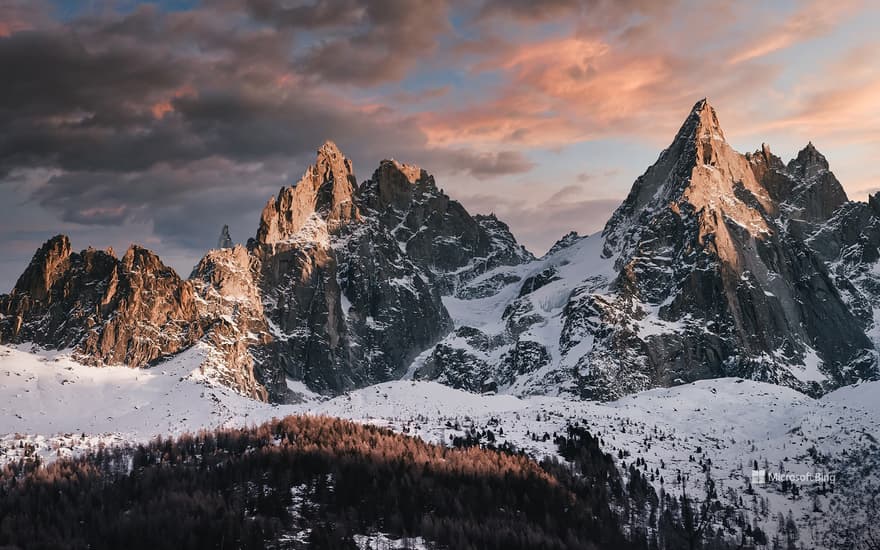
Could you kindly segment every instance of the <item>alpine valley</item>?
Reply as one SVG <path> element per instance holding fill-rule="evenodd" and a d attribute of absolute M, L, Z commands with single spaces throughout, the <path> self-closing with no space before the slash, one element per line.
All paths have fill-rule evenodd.
<path fill-rule="evenodd" d="M 743 155 L 728 145 L 714 109 L 704 99 L 695 104 L 671 143 L 639 178 L 599 234 L 566 234 L 540 259 L 525 249 L 495 215 L 472 215 L 419 167 L 387 159 L 360 183 L 351 163 L 332 141 L 324 143 L 299 182 L 267 200 L 253 238 L 236 245 L 224 226 L 216 249 L 208 251 L 185 279 L 145 248 L 133 244 L 120 258 L 111 250 L 74 250 L 67 236 L 54 236 L 38 250 L 10 293 L 0 298 L 0 450 L 7 472 L 0 497 L 17 498 L 11 480 L 39 462 L 93 467 L 111 488 L 166 463 L 196 471 L 199 461 L 239 472 L 224 491 L 243 491 L 239 523 L 261 527 L 231 532 L 239 547 L 452 548 L 514 548 L 867 548 L 880 517 L 880 406 L 880 193 L 865 202 L 850 201 L 822 154 L 810 142 L 787 164 L 766 146 Z M 519 475 L 546 490 L 549 511 L 559 490 L 575 503 L 558 509 L 585 514 L 577 524 L 597 536 L 561 530 L 525 502 L 485 501 L 511 516 L 491 516 L 500 533 L 521 522 L 533 535 L 494 540 L 473 527 L 365 514 L 353 518 L 334 508 L 356 476 L 337 464 L 354 454 L 385 463 L 358 447 L 324 445 L 312 414 L 356 421 L 322 428 L 394 446 L 414 435 L 431 446 L 388 459 L 410 464 L 414 452 L 439 477 L 458 458 L 442 455 L 450 445 L 488 454 L 481 464 L 518 457 L 531 464 L 455 472 L 463 485 L 477 475 Z M 321 477 L 282 481 L 245 477 L 245 465 L 211 460 L 199 430 L 220 440 L 235 432 L 257 456 L 270 448 L 333 449 Z M 804 475 L 821 471 L 833 478 L 813 485 L 771 481 L 753 486 L 752 470 Z M 82 545 L 112 544 L 93 516 Z M 418 502 L 412 513 L 440 514 L 445 505 Z M 262 498 L 275 493 L 285 517 L 272 515 Z M 180 436 L 178 455 L 166 448 L 156 436 Z M 393 429 L 361 434 L 358 423 Z M 130 461 L 106 459 L 105 444 Z M 0 503 L 0 514 L 15 526 L 15 515 Z M 272 421 L 285 415 L 305 415 L 298 420 Z"/>

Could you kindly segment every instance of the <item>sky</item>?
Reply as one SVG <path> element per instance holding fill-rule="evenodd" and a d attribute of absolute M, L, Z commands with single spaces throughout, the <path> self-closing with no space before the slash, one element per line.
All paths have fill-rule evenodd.
<path fill-rule="evenodd" d="M 824 155 L 854 201 L 880 188 L 880 3 L 854 0 L 818 1 L 488 0 L 173 0 L 145 3 L 126 0 L 0 0 L 0 292 L 8 291 L 42 242 L 59 232 L 70 235 L 75 249 L 112 247 L 120 255 L 132 242 L 148 246 L 185 277 L 227 223 L 233 239 L 242 243 L 256 233 L 260 211 L 270 196 L 299 179 L 325 140 L 334 140 L 353 162 L 359 182 L 367 179 L 385 157 L 419 165 L 435 175 L 438 185 L 473 213 L 496 213 L 531 251 L 540 254 L 571 229 L 586 234 L 599 230 L 635 180 L 667 146 L 694 103 L 705 96 L 715 108 L 729 142 L 741 152 L 756 150 L 765 142 L 786 161 L 811 140 Z"/>

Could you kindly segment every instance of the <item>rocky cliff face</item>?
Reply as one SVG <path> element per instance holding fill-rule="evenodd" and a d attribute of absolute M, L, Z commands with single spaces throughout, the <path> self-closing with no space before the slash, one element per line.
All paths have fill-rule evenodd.
<path fill-rule="evenodd" d="M 740 376 L 788 385 L 815 395 L 842 384 L 877 376 L 877 266 L 877 212 L 868 203 L 850 203 L 824 157 L 810 143 L 787 165 L 765 147 L 753 154 L 741 155 L 728 145 L 714 109 L 704 100 L 696 104 L 669 147 L 634 184 L 627 198 L 610 219 L 601 235 L 583 239 L 568 234 L 543 259 L 518 269 L 499 269 L 478 278 L 458 292 L 462 326 L 425 359 L 416 374 L 473 389 L 495 388 L 516 393 L 569 392 L 592 398 L 606 399 L 649 388 L 720 376 Z M 481 310 L 497 316 L 488 320 L 478 318 Z M 477 330 L 479 338 L 461 336 Z"/>
<path fill-rule="evenodd" d="M 432 176 L 417 167 L 386 160 L 358 190 L 359 203 L 386 227 L 392 228 L 392 235 L 404 253 L 417 264 L 435 274 L 442 293 L 449 294 L 463 283 L 488 270 L 501 265 L 516 265 L 533 259 L 532 255 L 517 243 L 506 225 L 493 216 L 481 216 L 471 217 L 460 203 L 452 199 L 438 189 Z"/>
<path fill-rule="evenodd" d="M 259 291 L 270 340 L 252 348 L 262 382 L 276 400 L 284 398 L 288 381 L 303 381 L 311 390 L 332 393 L 402 376 L 414 357 L 448 333 L 453 325 L 440 296 L 452 292 L 458 284 L 494 266 L 520 263 L 532 257 L 516 242 L 505 225 L 492 218 L 471 217 L 461 205 L 438 190 L 433 177 L 420 168 L 389 160 L 383 161 L 370 179 L 357 186 L 352 164 L 333 143 L 327 142 L 318 151 L 317 161 L 294 187 L 285 188 L 264 208 L 257 236 L 248 244 L 255 280 Z"/>
<path fill-rule="evenodd" d="M 247 396 L 264 401 L 270 397 L 266 384 L 261 380 L 258 365 L 259 356 L 255 352 L 272 341 L 264 313 L 260 292 L 254 276 L 254 260 L 241 245 L 230 248 L 219 248 L 208 252 L 194 269 L 190 277 L 197 296 L 200 319 L 205 331 L 201 344 L 205 352 L 205 357 L 199 369 L 205 378 L 228 386 Z"/>
<path fill-rule="evenodd" d="M 10 295 L 0 297 L 0 340 L 7 342 L 31 342 L 54 348 L 73 348 L 78 358 L 90 364 L 124 364 L 140 367 L 179 351 L 195 343 L 202 335 L 192 284 L 183 280 L 147 249 L 131 246 L 120 260 L 111 251 L 85 250 L 79 253 L 72 252 L 69 240 L 63 235 L 49 240 L 36 254 Z"/>
<path fill-rule="evenodd" d="M 398 223 L 378 216 L 356 187 L 352 163 L 329 141 L 318 152 L 318 160 L 295 186 L 284 189 L 264 210 L 257 237 L 249 246 L 256 263 L 257 278 L 272 341 L 261 350 L 263 376 L 276 395 L 283 393 L 285 379 L 301 380 L 314 390 L 330 393 L 400 377 L 413 357 L 445 334 L 452 326 L 441 302 L 433 273 L 414 262 L 391 232 Z M 412 194 L 413 183 L 407 180 L 397 187 L 384 187 L 372 198 L 385 204 L 398 204 L 402 195 Z"/>
<path fill-rule="evenodd" d="M 275 198 L 270 199 L 263 211 L 256 240 L 260 244 L 273 244 L 285 241 L 296 235 L 312 220 L 320 219 L 332 230 L 336 230 L 346 222 L 356 220 L 359 215 L 353 200 L 354 191 L 357 185 L 351 161 L 345 158 L 334 143 L 328 141 L 319 149 L 316 163 L 308 169 L 295 186 L 283 188 Z"/>

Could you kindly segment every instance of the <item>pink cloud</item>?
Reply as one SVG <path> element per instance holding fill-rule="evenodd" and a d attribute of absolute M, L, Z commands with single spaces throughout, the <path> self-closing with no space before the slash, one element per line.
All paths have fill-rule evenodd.
<path fill-rule="evenodd" d="M 835 3 L 832 9 L 826 1 L 813 1 L 780 23 L 769 27 L 751 43 L 740 49 L 727 61 L 732 65 L 756 59 L 828 33 L 833 30 L 840 21 L 854 14 L 862 2 L 855 0 L 842 0 Z"/>
<path fill-rule="evenodd" d="M 758 64 L 719 71 L 712 59 L 679 51 L 649 50 L 617 44 L 596 37 L 573 35 L 521 45 L 512 45 L 474 67 L 474 71 L 499 70 L 506 81 L 497 94 L 477 103 L 450 112 L 422 114 L 419 121 L 433 144 L 446 144 L 466 142 L 485 145 L 500 142 L 514 143 L 520 146 L 556 147 L 579 141 L 612 136 L 635 135 L 640 139 L 668 138 L 684 112 L 695 100 L 707 95 L 720 100 L 743 93 L 752 93 L 776 74 L 776 67 Z"/>

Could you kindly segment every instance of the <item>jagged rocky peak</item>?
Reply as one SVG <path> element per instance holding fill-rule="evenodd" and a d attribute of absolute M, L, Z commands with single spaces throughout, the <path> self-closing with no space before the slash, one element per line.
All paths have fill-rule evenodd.
<path fill-rule="evenodd" d="M 713 152 L 717 149 L 713 146 L 716 141 L 726 142 L 726 140 L 715 111 L 706 98 L 695 103 L 691 113 L 679 133 L 686 139 L 698 141 L 701 146 L 697 150 L 697 161 L 706 164 L 712 164 L 713 158 Z"/>
<path fill-rule="evenodd" d="M 217 248 L 219 249 L 230 248 L 234 247 L 234 243 L 230 235 L 228 225 L 224 225 L 218 238 Z"/>
<path fill-rule="evenodd" d="M 618 296 L 613 307 L 601 306 L 609 319 L 646 315 L 653 307 L 662 321 L 683 324 L 698 320 L 698 330 L 640 338 L 623 324 L 609 333 L 608 346 L 644 347 L 643 356 L 631 362 L 623 355 L 603 366 L 592 363 L 592 376 L 585 384 L 605 391 L 623 371 L 632 376 L 654 378 L 664 385 L 677 377 L 686 380 L 707 376 L 738 375 L 778 382 L 815 392 L 871 373 L 871 344 L 819 257 L 803 242 L 816 223 L 828 220 L 847 199 L 821 154 L 810 144 L 787 167 L 764 145 L 759 152 L 743 156 L 726 143 L 715 112 L 703 99 L 694 106 L 672 143 L 634 184 L 630 194 L 605 227 L 603 256 L 615 259 L 618 275 L 611 287 Z M 790 365 L 804 365 L 809 374 L 790 369 Z M 624 308 L 636 309 L 636 313 L 621 314 Z"/>
<path fill-rule="evenodd" d="M 65 235 L 56 235 L 43 244 L 40 249 L 36 252 L 29 265 L 17 281 L 12 294 L 27 294 L 35 301 L 47 300 L 49 291 L 60 267 L 68 260 L 71 253 L 71 244 L 69 238 Z"/>
<path fill-rule="evenodd" d="M 544 256 L 545 258 L 551 256 L 557 252 L 570 246 L 584 238 L 575 231 L 571 231 L 554 243 Z"/>
<path fill-rule="evenodd" d="M 633 185 L 627 198 L 615 212 L 602 231 L 606 241 L 604 256 L 630 257 L 634 245 L 644 233 L 658 230 L 658 226 L 651 227 L 649 221 L 659 213 L 671 210 L 674 217 L 665 216 L 665 220 L 670 223 L 690 212 L 699 212 L 703 235 L 715 233 L 720 221 L 730 220 L 754 233 L 770 231 L 761 213 L 775 214 L 778 206 L 758 179 L 750 159 L 736 152 L 726 141 L 715 111 L 705 98 L 695 104 L 670 145 Z"/>
<path fill-rule="evenodd" d="M 354 194 L 357 187 L 356 179 L 351 161 L 343 155 L 334 142 L 327 141 L 318 149 L 316 163 L 309 167 L 296 185 L 281 189 L 277 197 L 270 199 L 262 213 L 256 241 L 262 244 L 271 244 L 283 241 L 300 231 L 314 214 L 324 221 L 331 230 L 359 217 L 359 213 L 354 200 Z"/>
<path fill-rule="evenodd" d="M 766 143 L 762 143 L 761 148 L 752 153 L 746 153 L 745 158 L 749 160 L 759 180 L 767 173 L 772 170 L 781 171 L 785 171 L 786 167 L 781 158 L 772 153 L 770 146 Z"/>
<path fill-rule="evenodd" d="M 442 294 L 452 293 L 458 284 L 498 265 L 515 265 L 534 258 L 515 239 L 506 225 L 493 216 L 471 216 L 461 203 L 451 198 L 437 187 L 434 177 L 419 167 L 392 160 L 384 160 L 373 174 L 358 190 L 359 205 L 376 217 L 392 234 L 402 251 L 418 265 L 434 273 L 439 279 L 437 283 Z"/>
<path fill-rule="evenodd" d="M 121 259 L 120 264 L 121 268 L 130 272 L 145 270 L 150 273 L 179 280 L 181 279 L 174 270 L 164 264 L 157 254 L 146 248 L 136 244 L 131 244 Z"/>
<path fill-rule="evenodd" d="M 810 179 L 823 172 L 829 170 L 829 165 L 827 159 L 819 152 L 811 141 L 801 150 L 800 150 L 796 158 L 791 160 L 787 166 L 788 171 L 793 175 L 805 179 Z"/>
<path fill-rule="evenodd" d="M 786 173 L 795 183 L 786 196 L 781 197 L 784 201 L 788 217 L 795 221 L 810 224 L 820 224 L 830 219 L 836 210 L 849 200 L 844 189 L 830 169 L 826 159 L 811 142 L 798 153 L 797 157 L 789 162 L 785 169 Z"/>
<path fill-rule="evenodd" d="M 67 237 L 57 235 L 39 249 L 11 295 L 0 297 L 0 341 L 17 343 L 27 341 L 55 349 L 73 347 L 78 358 L 90 364 L 123 364 L 136 367 L 143 366 L 161 357 L 175 353 L 195 343 L 202 333 L 191 283 L 182 280 L 154 254 L 145 248 L 132 245 L 120 260 L 110 253 L 89 248 L 78 253 L 72 252 Z"/>
<path fill-rule="evenodd" d="M 383 211 L 388 208 L 404 211 L 410 208 L 415 190 L 422 192 L 436 189 L 434 178 L 425 171 L 417 166 L 386 159 L 381 162 L 370 181 L 366 182 L 360 193 L 366 204 L 378 211 Z"/>
<path fill-rule="evenodd" d="M 869 195 L 868 202 L 869 206 L 873 209 L 877 216 L 880 216 L 880 191 L 872 195 Z"/>

